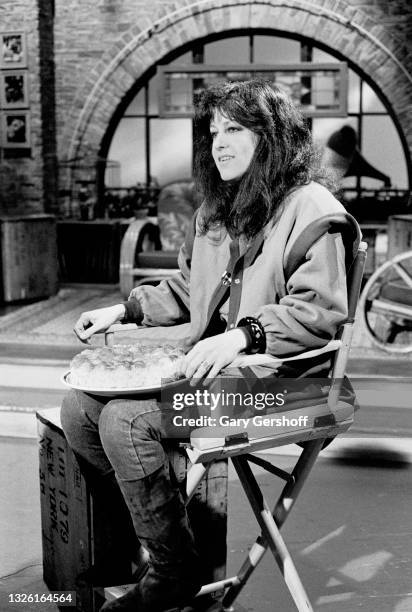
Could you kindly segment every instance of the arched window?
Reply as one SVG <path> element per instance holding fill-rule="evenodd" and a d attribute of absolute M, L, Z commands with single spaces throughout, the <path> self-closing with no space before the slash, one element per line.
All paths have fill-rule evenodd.
<path fill-rule="evenodd" d="M 320 65 L 336 65 L 346 58 L 337 58 L 333 53 L 320 48 L 312 41 L 264 32 L 233 32 L 228 35 L 205 39 L 194 44 L 172 60 L 154 68 L 151 75 L 128 105 L 115 130 L 108 150 L 107 159 L 119 163 L 120 173 L 106 172 L 106 187 L 130 187 L 139 183 L 146 184 L 153 177 L 161 186 L 174 180 L 191 177 L 192 167 L 192 121 L 188 115 L 165 116 L 158 102 L 164 100 L 162 68 L 168 71 L 186 66 L 191 69 L 214 68 L 224 72 L 226 66 L 239 67 L 239 71 L 261 66 L 273 67 L 286 64 L 292 66 L 309 61 L 315 68 Z M 370 165 L 388 177 L 393 188 L 404 190 L 409 189 L 407 153 L 389 109 L 384 103 L 370 79 L 356 71 L 356 67 L 348 63 L 345 97 L 346 115 L 342 117 L 342 112 L 308 113 L 315 142 L 324 147 L 331 135 L 345 125 L 351 126 L 356 132 L 359 153 Z M 312 73 L 295 73 L 302 86 L 300 92 L 301 100 L 316 106 L 316 100 L 322 101 L 322 78 L 317 79 L 318 93 L 313 89 L 314 78 Z M 380 189 L 384 184 L 381 179 L 361 175 L 342 178 L 342 186 L 354 190 L 357 194 L 366 189 Z M 175 94 L 179 97 L 179 87 L 185 87 L 184 82 L 175 81 Z M 324 99 L 330 97 L 325 88 Z"/>

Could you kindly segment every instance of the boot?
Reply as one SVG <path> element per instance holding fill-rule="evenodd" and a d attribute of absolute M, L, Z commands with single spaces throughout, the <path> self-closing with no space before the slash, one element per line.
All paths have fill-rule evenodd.
<path fill-rule="evenodd" d="M 114 601 L 105 603 L 100 612 L 159 612 L 175 607 L 182 607 L 190 602 L 201 587 L 199 558 L 196 552 L 192 533 L 188 521 L 185 505 L 178 487 L 170 478 L 168 466 L 164 465 L 151 475 L 135 481 L 118 481 L 131 514 L 137 538 L 149 552 L 149 569 L 143 578 L 123 596 Z"/>
<path fill-rule="evenodd" d="M 190 605 L 181 610 L 181 612 L 223 612 L 223 609 L 221 600 L 213 598 L 211 595 L 206 595 L 195 598 Z"/>
<path fill-rule="evenodd" d="M 177 581 L 166 576 L 158 576 L 149 566 L 149 569 L 144 577 L 124 595 L 115 600 L 106 603 L 101 607 L 100 612 L 164 612 L 170 610 L 180 609 L 193 599 L 200 587 L 193 578 L 187 578 Z"/>

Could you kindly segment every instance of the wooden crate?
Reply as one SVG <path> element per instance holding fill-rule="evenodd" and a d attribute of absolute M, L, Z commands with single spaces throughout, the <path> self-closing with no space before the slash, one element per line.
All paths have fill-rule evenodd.
<path fill-rule="evenodd" d="M 21 300 L 42 298 L 54 295 L 58 290 L 57 267 L 57 246 L 55 218 L 51 215 L 39 214 L 0 218 L 0 301 L 9 302 Z"/>
<path fill-rule="evenodd" d="M 39 443 L 41 512 L 44 580 L 51 591 L 77 591 L 77 610 L 84 612 L 96 612 L 102 604 L 103 587 L 131 582 L 132 558 L 119 552 L 115 526 L 109 522 L 102 505 L 94 503 L 76 459 L 66 440 L 60 424 L 59 409 L 49 409 L 37 412 Z M 227 487 L 227 461 L 220 461 L 213 465 L 188 507 L 189 515 L 203 563 L 203 582 L 218 581 L 226 576 Z M 175 447 L 169 449 L 169 457 L 178 480 L 184 489 L 187 460 L 185 453 Z"/>
<path fill-rule="evenodd" d="M 74 456 L 68 445 L 61 428 L 58 409 L 50 409 L 37 412 L 39 444 L 39 467 L 43 558 L 43 575 L 45 583 L 51 591 L 77 591 L 77 610 L 84 612 L 94 612 L 95 606 L 93 588 L 88 576 L 93 564 L 93 545 L 91 523 L 91 502 L 84 479 Z"/>
<path fill-rule="evenodd" d="M 389 259 L 403 252 L 412 250 L 412 214 L 407 215 L 394 215 L 389 217 L 388 232 L 388 257 Z"/>

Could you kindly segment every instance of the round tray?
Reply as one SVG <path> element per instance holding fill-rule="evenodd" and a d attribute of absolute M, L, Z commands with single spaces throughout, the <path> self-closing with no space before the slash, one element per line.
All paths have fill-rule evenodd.
<path fill-rule="evenodd" d="M 153 387 L 123 388 L 115 388 L 111 389 L 105 388 L 95 388 L 85 387 L 73 384 L 69 382 L 70 370 L 61 377 L 61 381 L 67 386 L 71 388 L 88 394 L 106 397 L 133 396 L 145 396 L 153 394 L 154 395 L 158 394 L 162 391 L 172 389 L 184 383 L 188 383 L 188 379 L 184 378 L 157 386 Z"/>

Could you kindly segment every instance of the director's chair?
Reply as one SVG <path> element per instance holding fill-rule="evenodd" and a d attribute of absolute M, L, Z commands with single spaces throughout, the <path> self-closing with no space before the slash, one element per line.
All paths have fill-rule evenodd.
<path fill-rule="evenodd" d="M 234 610 L 232 605 L 269 547 L 273 554 L 298 611 L 305 612 L 313 610 L 303 585 L 281 534 L 280 529 L 286 520 L 323 446 L 332 438 L 348 430 L 354 419 L 354 405 L 340 398 L 350 346 L 366 256 L 367 244 L 361 241 L 348 277 L 348 318 L 339 331 L 336 338 L 322 348 L 282 360 L 282 363 L 296 359 L 308 359 L 328 352 L 332 353 L 331 378 L 327 402 L 278 413 L 299 420 L 299 416 L 308 416 L 306 425 L 299 428 L 291 425 L 276 429 L 273 435 L 259 435 L 259 428 L 234 433 L 233 428 L 213 428 L 213 438 L 203 428 L 193 431 L 186 451 L 193 465 L 187 474 L 187 495 L 189 501 L 212 462 L 224 458 L 230 458 L 261 530 L 246 559 L 236 575 L 221 581 L 203 586 L 198 596 L 226 589 L 222 602 L 222 609 L 227 612 Z M 254 453 L 296 443 L 304 447 L 291 473 L 286 472 L 260 457 Z M 267 503 L 249 464 L 256 464 L 286 483 L 272 513 Z M 238 358 L 232 365 L 238 367 L 271 363 L 275 363 L 277 359 L 262 355 L 252 355 Z"/>
<path fill-rule="evenodd" d="M 247 557 L 236 575 L 203 586 L 196 597 L 224 591 L 222 610 L 229 612 L 234 610 L 233 603 L 262 559 L 268 548 L 272 551 L 287 587 L 299 612 L 314 611 L 280 531 L 296 501 L 321 449 L 333 438 L 349 429 L 354 419 L 354 403 L 345 401 L 341 393 L 348 357 L 366 257 L 367 244 L 359 241 L 359 227 L 350 215 L 329 215 L 316 224 L 315 233 L 318 237 L 328 231 L 333 233 L 338 225 L 344 239 L 344 227 L 350 217 L 349 230 L 358 234 L 356 254 L 347 249 L 347 265 L 348 317 L 337 333 L 336 337 L 323 347 L 280 360 L 267 355 L 247 355 L 237 358 L 230 366 L 240 367 L 269 364 L 279 366 L 285 362 L 314 358 L 327 353 L 331 354 L 330 382 L 326 401 L 303 406 L 276 414 L 298 420 L 300 426 L 286 425 L 267 435 L 267 427 L 263 435 L 257 427 L 238 428 L 213 427 L 213 438 L 206 427 L 192 431 L 190 442 L 183 444 L 192 465 L 187 473 L 186 488 L 186 504 L 190 502 L 201 481 L 205 478 L 213 462 L 226 458 L 231 460 L 261 530 Z M 272 513 L 249 464 L 255 464 L 286 482 Z M 257 453 L 294 443 L 301 445 L 302 451 L 290 474 L 260 457 Z M 313 228 L 308 228 L 307 236 L 291 256 L 296 265 L 314 241 Z M 123 587 L 105 588 L 106 599 L 113 599 L 125 593 Z M 114 326 L 107 331 L 107 343 L 113 343 L 113 333 L 123 326 Z M 303 425 L 300 416 L 308 417 Z"/>

